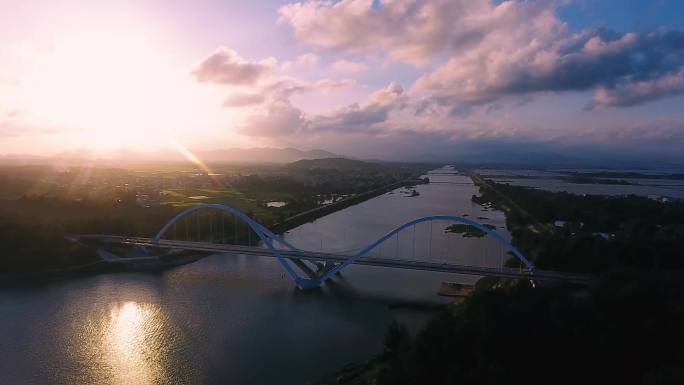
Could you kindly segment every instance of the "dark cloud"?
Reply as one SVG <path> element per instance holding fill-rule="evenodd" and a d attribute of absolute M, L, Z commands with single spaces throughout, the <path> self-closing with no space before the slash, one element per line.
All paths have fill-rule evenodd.
<path fill-rule="evenodd" d="M 602 87 L 598 89 L 592 103 L 587 107 L 590 109 L 597 107 L 608 107 L 612 106 L 627 107 L 659 99 L 684 93 L 684 68 L 680 72 L 662 75 L 653 79 L 649 79 L 633 81 L 623 81 L 611 87 Z"/>
<path fill-rule="evenodd" d="M 407 160 L 453 162 L 490 162 L 528 164 L 604 165 L 644 167 L 655 161 L 675 165 L 684 166 L 681 150 L 684 146 L 684 117 L 645 120 L 628 125 L 607 126 L 600 128 L 580 128 L 572 132 L 551 130 L 534 127 L 520 127 L 511 122 L 504 126 L 486 125 L 460 125 L 436 131 L 419 131 L 416 126 L 411 129 L 396 129 L 381 135 L 364 135 L 358 132 L 344 133 L 329 131 L 320 135 L 298 136 L 296 144 L 324 148 L 337 153 L 360 157 L 369 157 L 392 160 Z"/>
<path fill-rule="evenodd" d="M 421 78 L 416 83 L 416 89 L 433 93 L 433 100 L 440 104 L 461 103 L 488 103 L 508 95 L 519 95 L 544 91 L 562 91 L 598 89 L 593 106 L 626 106 L 681 93 L 684 87 L 684 34 L 680 31 L 661 31 L 642 34 L 631 33 L 621 34 L 603 30 L 592 30 L 555 41 L 547 47 L 540 47 L 524 57 L 502 55 L 486 51 L 474 57 L 454 57 L 432 73 Z"/>
<path fill-rule="evenodd" d="M 603 29 L 589 29 L 574 34 L 556 14 L 557 1 L 423 0 L 389 1 L 374 9 L 367 1 L 344 0 L 337 2 L 320 2 L 310 1 L 283 6 L 280 10 L 280 21 L 289 25 L 299 40 L 327 49 L 353 53 L 382 54 L 390 59 L 418 65 L 441 62 L 436 69 L 417 80 L 413 89 L 429 95 L 432 103 L 443 105 L 490 103 L 510 95 L 520 95 L 552 91 L 599 90 L 591 106 L 629 106 L 681 93 L 684 86 L 684 31 L 663 30 L 641 33 L 619 33 Z M 453 107 L 451 112 L 457 115 L 467 114 L 467 107 Z"/>
<path fill-rule="evenodd" d="M 521 74 L 503 90 L 515 93 L 540 90 L 560 90 L 585 89 L 600 86 L 612 89 L 642 82 L 654 82 L 680 72 L 684 69 L 684 31 L 655 32 L 643 34 L 629 33 L 621 35 L 609 31 L 597 30 L 584 33 L 579 39 L 575 37 L 568 39 L 575 44 L 558 50 L 559 55 L 551 69 L 542 76 L 535 77 L 533 73 Z M 661 93 L 655 90 L 654 94 Z M 645 92 L 644 99 L 648 98 Z"/>

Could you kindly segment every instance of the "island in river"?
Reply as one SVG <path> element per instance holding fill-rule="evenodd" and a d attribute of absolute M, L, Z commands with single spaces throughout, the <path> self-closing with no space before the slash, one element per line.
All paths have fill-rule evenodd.
<path fill-rule="evenodd" d="M 462 234 L 463 237 L 472 237 L 481 238 L 487 234 L 485 232 L 473 226 L 465 224 L 451 224 L 445 228 L 445 232 L 450 233 Z M 496 226 L 488 224 L 484 224 L 482 225 L 491 230 L 495 230 Z"/>

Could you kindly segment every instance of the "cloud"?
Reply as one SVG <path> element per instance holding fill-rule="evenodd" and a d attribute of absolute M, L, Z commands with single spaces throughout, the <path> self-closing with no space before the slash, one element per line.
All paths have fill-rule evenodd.
<path fill-rule="evenodd" d="M 192 72 L 197 81 L 214 83 L 226 85 L 251 85 L 256 83 L 275 63 L 275 59 L 271 58 L 265 59 L 259 62 L 247 61 L 241 57 L 234 51 L 224 47 L 220 47 L 213 53 L 201 61 L 197 67 Z"/>
<path fill-rule="evenodd" d="M 372 7 L 370 1 L 342 0 L 338 1 L 310 1 L 282 6 L 279 21 L 289 25 L 298 40 L 315 46 L 330 55 L 331 65 L 324 69 L 351 76 L 368 71 L 368 63 L 341 59 L 345 57 L 363 57 L 389 64 L 387 73 L 396 68 L 417 78 L 407 90 L 396 82 L 354 102 L 316 115 L 292 102 L 299 94 L 331 92 L 357 85 L 352 79 L 301 80 L 292 75 L 297 70 L 319 67 L 321 60 L 317 54 L 306 54 L 277 66 L 266 76 L 263 72 L 249 90 L 231 95 L 224 102 L 224 106 L 245 108 L 248 116 L 239 129 L 241 134 L 263 141 L 269 140 L 313 146 L 326 143 L 347 147 L 346 153 L 387 143 L 394 147 L 388 153 L 400 151 L 464 151 L 469 144 L 482 149 L 515 149 L 522 154 L 529 148 L 558 150 L 596 146 L 615 148 L 647 144 L 650 151 L 660 146 L 672 153 L 673 143 L 684 144 L 684 126 L 681 121 L 609 126 L 605 121 L 571 129 L 568 122 L 560 122 L 563 127 L 548 128 L 548 122 L 516 122 L 513 110 L 517 104 L 533 101 L 539 93 L 582 91 L 595 92 L 589 108 L 626 107 L 684 93 L 684 32 L 669 30 L 621 33 L 599 28 L 572 31 L 556 14 L 556 1 L 423 0 L 389 0 Z M 233 52 L 226 61 L 248 63 Z M 409 64 L 413 69 L 391 66 L 397 62 Z"/>
<path fill-rule="evenodd" d="M 290 134 L 301 131 L 308 125 L 308 123 L 302 111 L 295 107 L 286 99 L 277 99 L 271 101 L 261 113 L 250 116 L 245 124 L 239 129 L 242 134 L 254 137 L 276 137 Z"/>
<path fill-rule="evenodd" d="M 320 115 L 313 119 L 311 124 L 312 128 L 316 131 L 360 132 L 365 133 L 371 133 L 378 132 L 378 128 L 374 125 L 387 121 L 391 111 L 402 108 L 405 104 L 406 100 L 403 89 L 399 83 L 392 82 L 385 88 L 377 91 L 370 95 L 369 99 L 362 104 L 355 103 L 332 112 L 328 114 Z"/>
<path fill-rule="evenodd" d="M 286 61 L 280 66 L 284 71 L 299 70 L 306 70 L 314 68 L 318 66 L 320 59 L 318 55 L 312 53 L 309 53 L 298 56 L 294 61 Z"/>
<path fill-rule="evenodd" d="M 588 108 L 617 106 L 622 107 L 632 106 L 653 100 L 684 93 L 684 69 L 679 72 L 674 74 L 664 75 L 658 78 L 647 80 L 643 80 L 632 82 L 623 82 L 618 84 L 611 88 L 601 87 L 597 90 L 596 95 Z"/>
<path fill-rule="evenodd" d="M 276 126 L 281 132 L 283 127 L 278 125 L 280 121 L 289 122 L 296 122 L 295 116 L 299 110 L 292 106 L 290 99 L 295 94 L 316 92 L 324 94 L 355 86 L 357 81 L 350 79 L 334 79 L 326 78 L 313 81 L 303 81 L 284 72 L 311 68 L 317 66 L 320 59 L 317 55 L 310 53 L 298 56 L 296 60 L 284 62 L 281 66 L 277 66 L 277 60 L 271 57 L 258 62 L 245 60 L 234 51 L 220 46 L 217 50 L 201 61 L 191 73 L 200 82 L 208 82 L 226 86 L 226 90 L 231 93 L 225 98 L 222 105 L 227 108 L 261 108 L 261 114 L 253 114 L 252 121 L 246 126 L 255 127 Z M 257 135 L 264 135 L 268 133 L 268 129 L 246 130 Z"/>
<path fill-rule="evenodd" d="M 391 112 L 403 108 L 406 104 L 407 98 L 402 87 L 397 83 L 392 82 L 387 87 L 373 92 L 363 104 L 356 103 L 340 108 L 329 113 L 307 118 L 302 111 L 292 105 L 289 101 L 293 88 L 287 88 L 282 92 L 273 94 L 272 98 L 261 112 L 250 117 L 240 131 L 245 135 L 259 137 L 277 137 L 296 134 L 300 136 L 313 135 L 329 132 L 359 133 L 368 134 L 383 132 L 378 124 L 388 121 Z"/>
<path fill-rule="evenodd" d="M 241 107 L 250 106 L 262 103 L 265 99 L 265 95 L 257 93 L 255 94 L 238 94 L 232 95 L 228 97 L 224 100 L 223 107 Z"/>
<path fill-rule="evenodd" d="M 681 88 L 681 73 L 684 69 L 684 33 L 675 31 L 640 34 L 628 33 L 622 35 L 603 30 L 592 30 L 568 36 L 537 46 L 495 42 L 496 50 L 488 45 L 463 56 L 455 56 L 431 73 L 418 79 L 415 85 L 416 90 L 432 93 L 440 103 L 477 103 L 490 102 L 508 95 L 517 95 L 545 91 L 561 91 L 599 89 L 594 104 L 603 106 L 616 105 L 632 105 L 674 94 Z"/>
<path fill-rule="evenodd" d="M 345 60 L 337 60 L 331 66 L 333 70 L 340 73 L 351 74 L 358 74 L 366 72 L 368 69 L 368 65 L 362 62 L 357 62 Z"/>
<path fill-rule="evenodd" d="M 293 95 L 298 94 L 312 92 L 317 92 L 325 94 L 338 90 L 352 87 L 357 84 L 354 80 L 348 79 L 322 79 L 312 82 L 308 82 L 287 78 L 275 82 L 270 84 L 266 84 L 262 87 L 250 93 L 240 93 L 231 95 L 224 100 L 223 106 L 228 108 L 235 107 L 248 107 L 258 105 L 266 102 L 281 101 L 290 99 Z"/>
<path fill-rule="evenodd" d="M 357 82 L 351 79 L 334 79 L 326 78 L 324 79 L 320 79 L 313 82 L 307 82 L 295 79 L 287 79 L 279 81 L 265 88 L 265 92 L 277 94 L 283 97 L 289 97 L 297 93 L 314 92 L 328 93 L 335 90 L 344 89 L 355 86 Z"/>
<path fill-rule="evenodd" d="M 505 1 L 496 3 L 488 0 L 402 0 L 384 1 L 374 7 L 371 1 L 342 0 L 338 2 L 310 1 L 286 5 L 279 9 L 280 22 L 289 25 L 298 40 L 323 48 L 340 52 L 383 56 L 390 60 L 421 66 L 432 63 L 438 65 L 435 70 L 422 76 L 416 82 L 412 90 L 428 95 L 434 103 L 445 105 L 489 103 L 511 95 L 582 90 L 597 90 L 593 106 L 628 106 L 680 93 L 682 72 L 684 68 L 684 32 L 660 30 L 641 33 L 619 33 L 603 29 L 589 29 L 573 33 L 555 12 L 558 1 Z M 462 107 L 456 107 L 455 112 L 464 111 Z"/>
<path fill-rule="evenodd" d="M 572 131 L 549 129 L 545 127 L 527 126 L 508 121 L 498 122 L 485 122 L 465 121 L 457 125 L 447 120 L 442 121 L 428 120 L 414 124 L 407 124 L 395 119 L 382 123 L 394 126 L 379 133 L 325 131 L 315 135 L 305 135 L 293 136 L 289 143 L 314 147 L 322 147 L 334 152 L 353 156 L 400 160 L 498 162 L 526 162 L 530 163 L 567 161 L 574 162 L 586 160 L 595 165 L 610 161 L 615 165 L 623 167 L 627 164 L 645 166 L 647 161 L 658 160 L 684 165 L 680 150 L 684 144 L 684 117 L 649 118 L 629 124 L 607 124 L 602 127 L 581 127 Z M 287 141 L 287 137 L 277 139 Z"/>
<path fill-rule="evenodd" d="M 4 121 L 0 121 L 0 137 L 13 137 L 18 136 L 26 131 L 14 125 L 9 122 Z"/>
<path fill-rule="evenodd" d="M 483 38 L 496 28 L 512 29 L 520 25 L 519 21 L 545 11 L 544 2 L 524 3 L 505 2 L 497 6 L 485 0 L 394 0 L 381 2 L 379 7 L 374 7 L 369 0 L 343 0 L 338 2 L 310 1 L 285 5 L 279 9 L 279 21 L 290 26 L 298 40 L 327 49 L 355 53 L 375 53 L 383 50 L 391 60 L 420 65 L 428 63 L 432 57 L 446 50 L 457 51 L 465 49 Z M 560 28 L 560 22 L 547 28 Z"/>
<path fill-rule="evenodd" d="M 315 92 L 319 92 L 328 93 L 337 90 L 346 89 L 354 86 L 357 84 L 355 80 L 351 79 L 319 79 L 309 86 L 309 90 Z"/>

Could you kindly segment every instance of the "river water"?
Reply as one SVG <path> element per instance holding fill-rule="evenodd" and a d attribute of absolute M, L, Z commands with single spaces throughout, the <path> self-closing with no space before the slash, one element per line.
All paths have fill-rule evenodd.
<path fill-rule="evenodd" d="M 404 270 L 351 266 L 321 290 L 304 292 L 296 289 L 273 258 L 215 255 L 188 265 L 157 273 L 114 273 L 19 287 L 0 287 L 0 384 L 193 384 L 216 383 L 255 384 L 303 384 L 335 371 L 347 363 L 363 361 L 380 352 L 387 327 L 394 318 L 416 329 L 429 317 L 432 305 L 446 303 L 446 299 L 435 295 L 443 280 L 472 282 L 474 278 Z M 416 186 L 417 196 L 411 196 L 400 189 L 348 208 L 292 230 L 285 235 L 288 240 L 304 250 L 349 251 L 377 238 L 398 225 L 416 217 L 435 214 L 467 215 L 496 226 L 499 232 L 505 234 L 503 214 L 472 204 L 470 198 L 477 190 L 466 176 L 432 175 L 431 180 L 438 183 Z M 387 243 L 375 256 L 485 263 L 497 258 L 490 243 L 443 232 L 446 224 L 421 225 Z"/>
<path fill-rule="evenodd" d="M 584 170 L 578 169 L 550 171 L 544 170 L 527 170 L 521 169 L 509 170 L 483 169 L 476 172 L 498 183 L 504 183 L 516 186 L 522 186 L 554 192 L 566 192 L 578 195 L 592 195 L 623 196 L 634 195 L 648 197 L 674 198 L 680 200 L 684 199 L 684 180 L 660 178 L 653 178 L 658 175 L 676 174 L 682 172 L 675 170 L 649 171 L 639 170 Z M 561 179 L 574 172 L 601 172 L 601 171 L 650 174 L 650 178 L 598 178 L 617 182 L 627 182 L 630 184 L 574 183 Z"/>

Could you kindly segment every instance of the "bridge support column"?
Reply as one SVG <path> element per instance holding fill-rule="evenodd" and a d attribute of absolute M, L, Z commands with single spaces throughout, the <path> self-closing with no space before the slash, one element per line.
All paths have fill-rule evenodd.
<path fill-rule="evenodd" d="M 326 274 L 330 271 L 334 269 L 338 266 L 338 264 L 330 261 L 327 261 L 322 269 L 320 269 L 319 274 L 320 272 L 320 276 L 322 276 Z M 339 270 L 336 274 L 341 274 Z"/>
<path fill-rule="evenodd" d="M 296 283 L 299 288 L 303 290 L 308 290 L 315 289 L 320 287 L 322 283 L 320 280 L 316 279 L 297 278 Z"/>
<path fill-rule="evenodd" d="M 319 274 L 306 264 L 303 260 L 294 258 L 290 259 L 290 260 L 306 274 L 309 278 L 313 279 L 317 279 L 319 276 Z"/>

